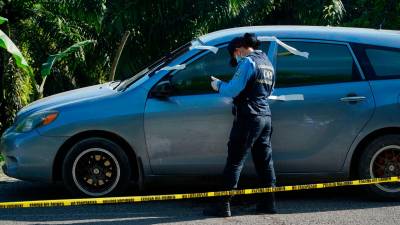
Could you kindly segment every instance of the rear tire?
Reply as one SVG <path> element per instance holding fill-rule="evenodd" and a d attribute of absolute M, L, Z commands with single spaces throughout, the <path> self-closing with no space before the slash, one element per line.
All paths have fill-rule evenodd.
<path fill-rule="evenodd" d="M 360 179 L 378 178 L 396 176 L 400 176 L 400 135 L 387 135 L 376 138 L 368 145 L 360 158 L 358 166 L 358 172 Z M 400 200 L 400 182 L 395 182 L 391 183 L 387 183 L 364 185 L 363 188 L 367 193 L 371 194 L 370 196 L 377 200 Z"/>
<path fill-rule="evenodd" d="M 107 139 L 94 137 L 82 140 L 74 145 L 67 154 L 63 161 L 62 172 L 63 181 L 69 191 L 73 194 L 79 196 L 84 196 L 97 197 L 117 195 L 123 193 L 126 189 L 131 178 L 131 168 L 128 157 L 119 145 Z"/>

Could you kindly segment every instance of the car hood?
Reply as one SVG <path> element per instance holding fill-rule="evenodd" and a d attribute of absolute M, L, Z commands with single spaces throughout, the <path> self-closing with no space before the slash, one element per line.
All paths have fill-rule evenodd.
<path fill-rule="evenodd" d="M 42 109 L 49 108 L 58 105 L 63 105 L 74 102 L 79 101 L 90 99 L 97 98 L 107 95 L 113 94 L 118 91 L 113 90 L 113 85 L 109 83 L 100 84 L 86 87 L 64 92 L 46 97 L 33 102 L 21 109 L 17 114 L 17 118 L 24 117 L 24 115 L 33 113 Z"/>

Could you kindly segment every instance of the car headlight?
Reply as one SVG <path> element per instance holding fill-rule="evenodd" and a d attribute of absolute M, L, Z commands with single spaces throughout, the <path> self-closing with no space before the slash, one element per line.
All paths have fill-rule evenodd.
<path fill-rule="evenodd" d="M 24 119 L 16 125 L 14 131 L 21 133 L 24 132 L 28 132 L 36 128 L 52 123 L 57 117 L 59 113 L 55 111 L 45 111 L 43 112 L 35 113 L 31 115 L 30 115 Z"/>

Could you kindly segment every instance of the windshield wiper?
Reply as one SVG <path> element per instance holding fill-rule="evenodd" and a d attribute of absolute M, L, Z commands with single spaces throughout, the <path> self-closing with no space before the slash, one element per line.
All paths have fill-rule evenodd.
<path fill-rule="evenodd" d="M 118 90 L 124 91 L 125 90 L 132 84 L 137 80 L 147 74 L 151 74 L 148 76 L 151 76 L 155 74 L 153 72 L 161 66 L 170 62 L 180 55 L 184 53 L 188 50 L 191 45 L 191 42 L 189 42 L 170 52 L 163 57 L 159 59 L 146 68 L 141 71 L 133 76 L 133 77 L 127 79 L 120 83 L 125 83 L 122 85 L 117 85 L 121 87 Z"/>
<path fill-rule="evenodd" d="M 109 85 L 111 86 L 112 85 L 115 83 L 119 83 L 113 87 L 114 91 L 122 82 L 121 80 L 114 80 L 116 81 L 111 81 Z"/>

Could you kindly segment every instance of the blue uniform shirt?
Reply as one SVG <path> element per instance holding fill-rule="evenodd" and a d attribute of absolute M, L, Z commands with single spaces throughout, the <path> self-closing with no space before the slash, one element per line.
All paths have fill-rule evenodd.
<path fill-rule="evenodd" d="M 247 82 L 251 77 L 255 75 L 255 63 L 250 57 L 246 57 L 240 61 L 233 77 L 228 83 L 220 81 L 219 89 L 219 93 L 225 96 L 230 97 L 234 97 L 238 96 L 241 91 L 246 87 Z M 272 41 L 269 48 L 268 53 L 268 58 L 273 66 L 275 72 L 276 71 L 277 51 L 278 45 L 276 41 Z M 258 49 L 254 51 L 259 51 Z"/>

